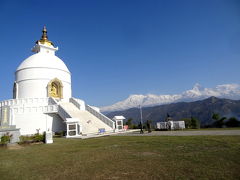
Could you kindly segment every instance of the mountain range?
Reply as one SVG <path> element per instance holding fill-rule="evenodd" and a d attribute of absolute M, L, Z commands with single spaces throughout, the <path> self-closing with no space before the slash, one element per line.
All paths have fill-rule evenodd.
<path fill-rule="evenodd" d="M 212 88 L 204 88 L 199 84 L 195 84 L 193 88 L 191 89 L 178 94 L 166 95 L 157 95 L 153 94 L 141 95 L 131 95 L 126 99 L 109 106 L 101 107 L 100 109 L 103 113 L 107 114 L 107 113 L 115 111 L 119 111 L 128 109 L 141 106 L 144 107 L 149 107 L 154 106 L 179 102 L 192 102 L 194 101 L 206 99 L 206 98 L 214 96 L 214 97 L 230 99 L 235 100 L 240 99 L 240 85 L 238 84 L 229 84 L 217 85 L 216 87 Z"/>
<path fill-rule="evenodd" d="M 192 102 L 181 102 L 162 105 L 158 105 L 153 107 L 143 107 L 142 110 L 143 117 L 143 121 L 146 122 L 146 120 L 151 120 L 154 124 L 159 121 L 164 121 L 168 114 L 175 120 L 180 120 L 184 118 L 194 117 L 201 121 L 201 126 L 209 125 L 213 123 L 212 117 L 213 113 L 218 113 L 222 117 L 228 117 L 226 118 L 233 117 L 240 118 L 240 100 L 234 100 L 212 97 L 205 99 Z M 112 118 L 116 115 L 123 115 L 126 119 L 131 118 L 133 119 L 133 122 L 138 124 L 140 121 L 140 108 L 130 108 L 130 109 L 119 111 L 111 112 L 106 115 L 110 118 Z"/>

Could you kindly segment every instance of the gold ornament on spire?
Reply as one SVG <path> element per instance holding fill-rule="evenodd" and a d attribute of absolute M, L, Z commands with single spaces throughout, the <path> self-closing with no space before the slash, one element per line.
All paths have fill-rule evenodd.
<path fill-rule="evenodd" d="M 42 35 L 41 39 L 36 42 L 37 45 L 39 43 L 51 46 L 54 46 L 54 44 L 50 41 L 48 39 L 46 26 L 44 26 L 42 31 Z"/>

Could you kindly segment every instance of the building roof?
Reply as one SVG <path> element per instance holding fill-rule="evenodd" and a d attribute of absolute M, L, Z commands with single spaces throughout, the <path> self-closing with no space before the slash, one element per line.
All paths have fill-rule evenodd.
<path fill-rule="evenodd" d="M 114 116 L 113 119 L 116 120 L 122 120 L 127 119 L 123 116 Z"/>

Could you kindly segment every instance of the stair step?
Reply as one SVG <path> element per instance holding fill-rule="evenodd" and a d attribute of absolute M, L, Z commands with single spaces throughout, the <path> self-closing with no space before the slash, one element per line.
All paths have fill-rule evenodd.
<path fill-rule="evenodd" d="M 60 106 L 73 118 L 78 118 L 80 123 L 82 126 L 82 134 L 93 134 L 98 133 L 99 129 L 104 128 L 106 132 L 107 131 L 111 131 L 113 129 L 110 127 L 95 116 L 90 113 L 90 112 L 83 110 L 79 110 L 75 105 L 71 103 L 66 103 L 66 102 L 64 103 L 60 103 Z"/>

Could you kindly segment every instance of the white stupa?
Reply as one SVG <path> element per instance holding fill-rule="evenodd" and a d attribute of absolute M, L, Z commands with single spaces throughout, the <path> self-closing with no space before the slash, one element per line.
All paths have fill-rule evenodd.
<path fill-rule="evenodd" d="M 48 40 L 46 27 L 44 27 L 42 37 L 31 50 L 36 54 L 34 54 L 23 61 L 17 69 L 15 73 L 15 79 L 13 91 L 13 99 L 7 100 L 0 102 L 0 130 L 5 130 L 18 129 L 21 135 L 27 135 L 34 134 L 37 132 L 42 133 L 46 131 L 50 131 L 54 132 L 65 131 L 67 132 L 66 136 L 68 137 L 83 136 L 105 132 L 113 132 L 116 130 L 115 126 L 115 122 L 100 113 L 98 108 L 89 106 L 82 100 L 72 97 L 71 80 L 71 73 L 63 61 L 54 54 L 59 49 L 54 46 L 52 42 Z"/>
<path fill-rule="evenodd" d="M 62 60 L 55 55 L 55 51 L 59 49 L 54 47 L 52 42 L 48 40 L 47 35 L 47 31 L 45 27 L 44 27 L 42 36 L 41 40 L 37 41 L 35 46 L 33 47 L 32 51 L 36 53 L 23 61 L 17 69 L 15 75 L 15 84 L 16 88 L 15 95 L 16 98 L 36 98 L 34 97 L 42 98 L 51 97 L 68 99 L 72 97 L 71 94 L 71 75 L 67 67 Z M 50 85 L 60 91 L 55 94 L 51 91 Z M 62 90 L 64 86 L 64 91 Z"/>

